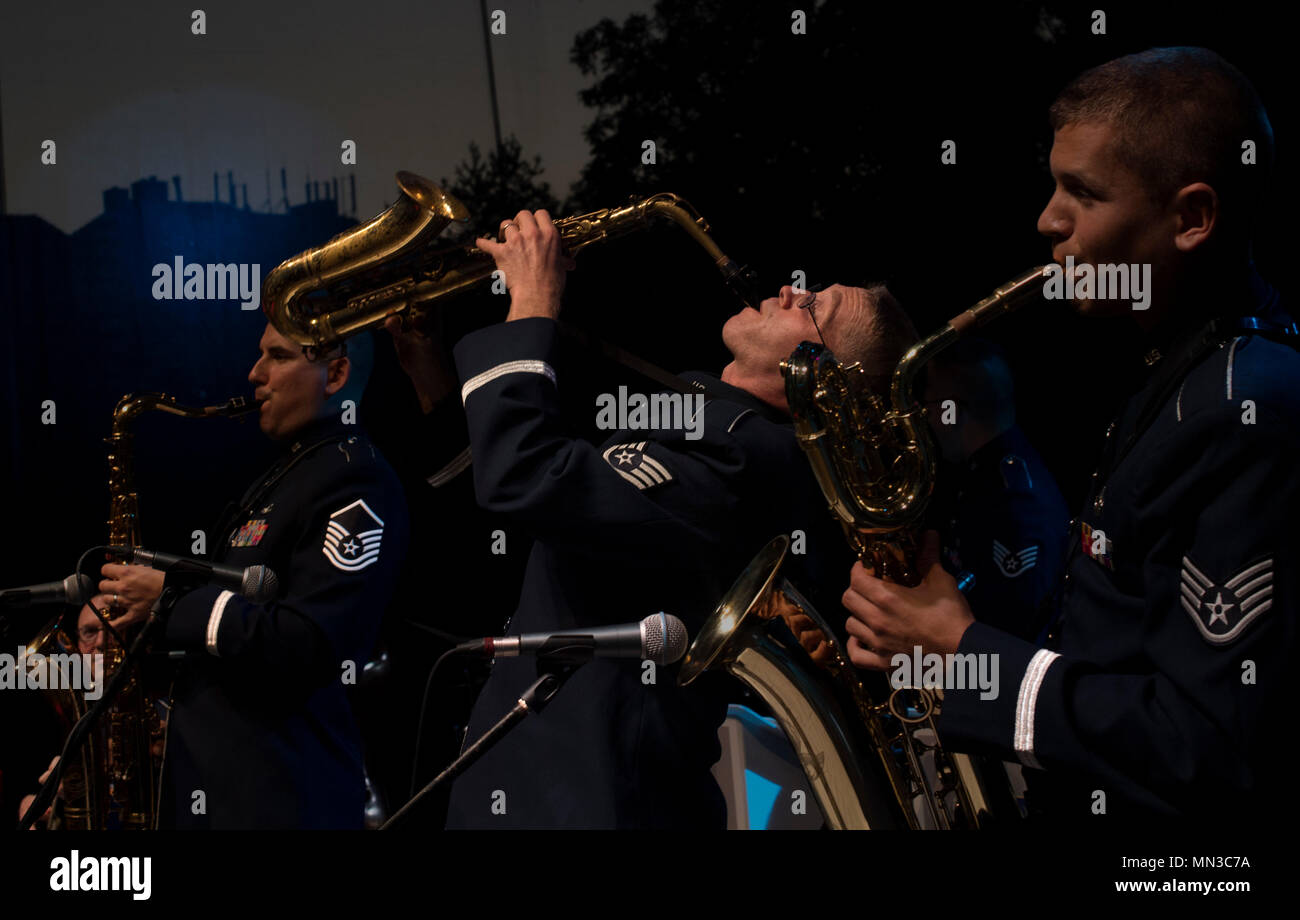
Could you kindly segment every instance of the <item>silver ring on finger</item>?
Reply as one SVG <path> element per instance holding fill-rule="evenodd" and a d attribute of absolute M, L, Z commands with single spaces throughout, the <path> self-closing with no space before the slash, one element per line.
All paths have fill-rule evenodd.
<path fill-rule="evenodd" d="M 116 592 L 113 597 L 113 606 L 115 607 L 119 606 L 119 596 Z"/>
<path fill-rule="evenodd" d="M 519 229 L 518 225 L 512 221 L 508 221 L 502 225 L 501 232 L 503 233 L 510 228 Z"/>

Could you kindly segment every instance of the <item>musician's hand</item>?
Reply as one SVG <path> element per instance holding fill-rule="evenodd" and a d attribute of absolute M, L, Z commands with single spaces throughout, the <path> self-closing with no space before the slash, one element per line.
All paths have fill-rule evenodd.
<path fill-rule="evenodd" d="M 432 311 L 427 327 L 403 329 L 401 319 L 395 316 L 389 317 L 383 325 L 392 337 L 400 366 L 412 381 L 424 413 L 429 413 L 437 403 L 455 390 L 457 381 L 442 339 L 440 311 Z"/>
<path fill-rule="evenodd" d="M 164 586 L 165 573 L 146 566 L 107 563 L 100 570 L 104 577 L 99 586 L 100 593 L 114 596 L 113 607 L 126 609 L 124 613 L 109 621 L 111 626 L 119 632 L 125 627 L 142 622 L 148 618 L 153 605 L 160 595 Z"/>
<path fill-rule="evenodd" d="M 476 241 L 478 248 L 491 255 L 502 272 L 511 297 L 511 304 L 507 321 L 533 317 L 558 318 L 566 279 L 566 272 L 574 267 L 573 260 L 565 254 L 559 233 L 546 210 L 519 211 L 514 219 L 502 223 L 503 242 L 482 238 Z"/>
<path fill-rule="evenodd" d="M 939 564 L 939 538 L 936 531 L 927 531 L 918 558 L 918 569 L 922 574 L 922 582 L 912 589 L 878 579 L 860 563 L 853 565 L 851 583 L 842 598 L 844 606 L 853 615 L 845 622 L 850 637 L 848 645 L 850 659 L 856 666 L 878 670 L 891 670 L 893 656 L 900 653 L 911 656 L 915 646 L 920 646 L 923 653 L 947 654 L 956 652 L 963 634 L 974 619 L 965 597 L 958 591 L 956 581 Z"/>
<path fill-rule="evenodd" d="M 18 812 L 18 817 L 20 821 L 37 797 L 33 794 L 21 797 Z M 43 785 L 59 762 L 59 756 L 55 755 L 49 766 L 37 780 Z M 53 806 L 48 806 L 44 814 L 37 820 L 42 821 L 48 820 Z M 63 797 L 63 785 L 60 781 L 57 797 Z M 31 830 L 36 829 L 35 823 L 32 824 Z"/>

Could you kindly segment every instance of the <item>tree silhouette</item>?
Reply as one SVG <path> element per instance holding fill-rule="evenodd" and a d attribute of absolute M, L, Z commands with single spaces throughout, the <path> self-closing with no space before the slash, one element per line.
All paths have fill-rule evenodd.
<path fill-rule="evenodd" d="M 480 235 L 495 235 L 500 223 L 525 208 L 534 210 L 544 208 L 555 214 L 561 205 L 551 192 L 549 184 L 541 179 L 544 170 L 540 155 L 529 159 L 524 156 L 521 143 L 513 134 L 504 139 L 500 148 L 491 150 L 485 157 L 477 143 L 470 142 L 468 157 L 456 165 L 454 180 L 443 179 L 441 183 L 471 211 L 469 224 L 448 235 L 461 240 Z"/>

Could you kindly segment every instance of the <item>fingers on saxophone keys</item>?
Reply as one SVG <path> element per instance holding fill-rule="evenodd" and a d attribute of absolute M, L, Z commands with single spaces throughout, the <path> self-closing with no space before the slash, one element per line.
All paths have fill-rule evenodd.
<path fill-rule="evenodd" d="M 848 639 L 847 648 L 850 660 L 855 666 L 866 669 L 883 671 L 889 670 L 892 666 L 888 658 L 867 648 L 865 644 L 855 634 Z"/>
<path fill-rule="evenodd" d="M 514 219 L 514 223 L 516 224 L 521 235 L 527 238 L 535 237 L 538 230 L 538 222 L 532 212 L 525 210 L 521 210 Z"/>

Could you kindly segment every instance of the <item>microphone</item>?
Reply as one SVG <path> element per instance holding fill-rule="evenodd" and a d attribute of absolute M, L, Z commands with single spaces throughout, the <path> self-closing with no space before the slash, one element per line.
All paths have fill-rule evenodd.
<path fill-rule="evenodd" d="M 659 664 L 670 664 L 680 659 L 687 651 L 688 635 L 685 626 L 677 617 L 660 612 L 652 615 L 637 623 L 599 627 L 569 632 L 523 634 L 519 636 L 488 638 L 468 641 L 457 646 L 455 652 L 482 654 L 487 657 L 514 657 L 529 654 L 576 661 L 586 661 L 593 657 L 612 658 L 634 658 L 654 661 Z"/>
<path fill-rule="evenodd" d="M 112 553 L 123 556 L 128 564 L 146 565 L 164 572 L 174 570 L 197 575 L 214 584 L 257 603 L 273 600 L 278 594 L 278 578 L 270 568 L 262 565 L 256 565 L 243 568 L 212 563 L 191 557 L 181 556 L 131 547 L 114 546 L 109 548 Z"/>
<path fill-rule="evenodd" d="M 84 575 L 78 576 L 74 574 L 62 580 L 0 591 L 0 604 L 17 607 L 55 604 L 60 605 L 82 605 L 94 594 L 94 585 L 89 576 Z"/>

